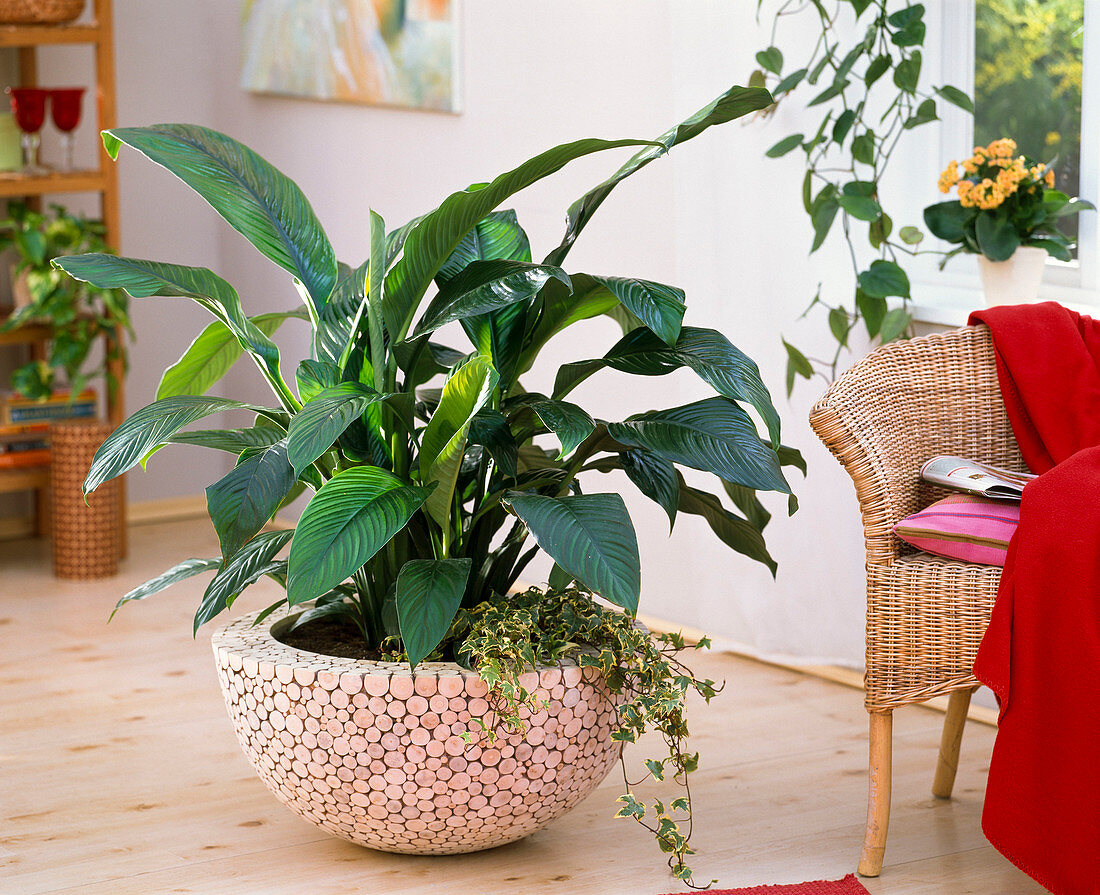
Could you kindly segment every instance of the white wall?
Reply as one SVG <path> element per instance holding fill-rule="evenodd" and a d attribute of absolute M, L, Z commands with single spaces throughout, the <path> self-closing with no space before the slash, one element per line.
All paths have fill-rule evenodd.
<path fill-rule="evenodd" d="M 256 96 L 237 89 L 238 17 L 235 2 L 198 0 L 186 4 L 116 0 L 120 123 L 129 125 L 175 120 L 211 125 L 245 141 L 300 183 L 345 261 L 359 264 L 366 252 L 367 207 L 378 209 L 392 226 L 430 208 L 452 190 L 491 177 L 551 145 L 582 136 L 653 136 L 694 111 L 733 83 L 745 83 L 755 52 L 768 42 L 753 18 L 756 4 L 711 0 L 630 0 L 544 3 L 465 0 L 463 15 L 464 112 L 455 116 Z M 822 322 L 797 322 L 820 282 L 839 299 L 850 290 L 850 273 L 837 247 L 807 258 L 811 234 L 800 200 L 801 169 L 796 158 L 768 161 L 762 151 L 795 128 L 783 109 L 778 120 L 735 123 L 709 132 L 621 186 L 585 233 L 569 261 L 572 270 L 635 275 L 674 283 L 688 290 L 688 323 L 717 327 L 759 362 L 785 420 L 784 441 L 803 450 L 810 465 L 810 478 L 791 477 L 803 509 L 789 520 L 777 499 L 767 538 L 781 569 L 774 583 L 766 570 L 725 550 L 697 517 L 681 517 L 670 540 L 664 514 L 619 481 L 634 513 L 643 552 L 643 610 L 769 652 L 861 664 L 863 627 L 862 536 L 850 482 L 808 430 L 806 412 L 824 383 L 800 384 L 791 403 L 783 395 L 784 356 L 779 333 L 803 346 L 828 350 Z M 121 163 L 124 253 L 209 266 L 236 284 L 250 313 L 290 307 L 297 299 L 286 275 L 269 264 L 165 173 L 130 153 Z M 203 322 L 202 315 L 168 298 L 139 302 L 129 409 L 150 400 L 160 369 L 179 354 Z M 538 254 L 557 244 L 567 204 L 612 170 L 619 158 L 584 159 L 515 202 Z M 614 419 L 645 408 L 706 396 L 706 388 L 683 371 L 663 379 L 641 380 L 603 372 L 577 393 L 595 414 Z M 136 499 L 197 491 L 219 474 L 210 455 L 181 447 L 176 459 L 150 463 L 153 474 L 131 476 Z M 576 328 L 555 346 L 555 363 L 603 353 L 617 333 L 609 321 Z M 241 367 L 225 382 L 227 393 L 262 395 L 257 375 Z M 284 356 L 297 358 L 305 349 L 304 328 L 291 321 L 283 334 Z"/>

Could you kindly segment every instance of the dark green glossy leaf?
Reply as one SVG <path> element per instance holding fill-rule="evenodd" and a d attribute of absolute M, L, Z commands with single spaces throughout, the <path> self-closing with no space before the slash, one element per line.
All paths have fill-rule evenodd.
<path fill-rule="evenodd" d="M 569 402 L 556 400 L 532 400 L 528 405 L 542 421 L 559 439 L 561 446 L 559 457 L 564 457 L 572 452 L 595 428 L 595 423 L 589 414 L 577 405 Z"/>
<path fill-rule="evenodd" d="M 873 132 L 868 131 L 855 137 L 852 142 L 851 147 L 851 152 L 854 160 L 863 164 L 872 165 L 874 162 L 875 140 Z"/>
<path fill-rule="evenodd" d="M 517 470 L 518 445 L 506 419 L 500 411 L 484 407 L 473 417 L 467 437 L 468 444 L 484 446 L 502 473 L 509 477 L 515 477 Z"/>
<path fill-rule="evenodd" d="M 771 518 L 771 515 L 757 497 L 755 490 L 734 483 L 722 482 L 723 488 L 734 504 L 742 513 L 749 524 L 762 534 Z"/>
<path fill-rule="evenodd" d="M 510 494 L 505 501 L 522 521 L 540 547 L 566 571 L 599 595 L 632 613 L 636 613 L 640 592 L 640 563 L 636 534 L 622 498 L 615 494 L 600 494 L 553 498 L 530 494 Z"/>
<path fill-rule="evenodd" d="M 938 119 L 935 100 L 928 98 L 921 102 L 918 106 L 914 114 L 904 122 L 903 127 L 906 129 L 911 129 Z"/>
<path fill-rule="evenodd" d="M 285 530 L 260 533 L 248 543 L 232 558 L 223 562 L 218 572 L 208 585 L 194 620 L 194 631 L 229 607 L 244 589 L 268 574 L 277 576 L 285 565 L 281 562 L 275 563 L 274 558 L 294 536 L 294 531 Z"/>
<path fill-rule="evenodd" d="M 878 55 L 868 66 L 864 75 L 865 86 L 869 87 L 875 83 L 891 66 L 891 58 L 886 55 Z"/>
<path fill-rule="evenodd" d="M 246 450 L 270 446 L 284 438 L 286 433 L 275 427 L 259 426 L 234 430 L 195 430 L 177 433 L 165 441 L 174 444 L 186 444 L 206 447 L 239 455 Z"/>
<path fill-rule="evenodd" d="M 570 586 L 575 580 L 574 576 L 560 567 L 555 562 L 548 577 L 548 585 L 551 590 L 558 591 L 563 590 Z"/>
<path fill-rule="evenodd" d="M 1053 238 L 1042 236 L 1031 236 L 1026 243 L 1027 245 L 1041 248 L 1048 252 L 1049 255 L 1059 260 L 1068 262 L 1072 260 L 1072 254 L 1063 242 Z"/>
<path fill-rule="evenodd" d="M 129 602 L 142 600 L 165 589 L 178 582 L 202 573 L 216 570 L 220 565 L 220 559 L 203 559 L 192 558 L 183 561 L 126 593 L 117 603 L 109 619 L 113 619 L 115 613 L 125 604 Z"/>
<path fill-rule="evenodd" d="M 624 422 L 608 424 L 609 435 L 622 444 L 648 449 L 675 463 L 717 474 L 721 478 L 761 490 L 772 490 L 790 493 L 775 452 L 761 440 L 750 418 L 736 403 L 725 398 L 717 397 L 666 410 L 637 415 Z"/>
<path fill-rule="evenodd" d="M 305 508 L 295 531 L 289 559 L 287 586 L 289 603 L 295 605 L 313 599 L 330 590 L 353 574 L 402 529 L 427 498 L 431 489 L 406 485 L 394 475 L 378 467 L 353 467 L 339 473 L 327 482 Z"/>
<path fill-rule="evenodd" d="M 566 233 L 560 245 L 546 257 L 545 262 L 560 266 L 577 238 L 597 209 L 619 183 L 654 160 L 664 155 L 673 147 L 692 139 L 711 127 L 769 107 L 774 101 L 770 93 L 761 87 L 749 87 L 733 86 L 706 106 L 675 127 L 667 131 L 631 158 L 611 176 L 571 205 L 568 212 Z"/>
<path fill-rule="evenodd" d="M 369 262 L 365 262 L 338 282 L 325 306 L 319 312 L 313 343 L 313 351 L 318 359 L 339 366 L 357 331 L 364 326 L 366 293 Z"/>
<path fill-rule="evenodd" d="M 610 141 L 586 139 L 553 148 L 525 162 L 515 169 L 501 175 L 485 187 L 453 193 L 438 208 L 424 216 L 407 236 L 402 256 L 389 271 L 385 283 L 384 315 L 386 327 L 394 340 L 404 338 L 420 301 L 433 278 L 473 226 L 511 195 L 555 172 L 573 160 L 592 153 L 621 147 L 642 145 L 645 141 L 631 140 Z"/>
<path fill-rule="evenodd" d="M 413 338 L 429 333 L 450 322 L 487 313 L 527 299 L 541 290 L 549 279 L 555 278 L 571 289 L 572 285 L 567 274 L 558 267 L 498 259 L 483 261 L 473 261 L 460 273 L 448 281 L 431 303 L 412 334 Z"/>
<path fill-rule="evenodd" d="M 856 120 L 856 114 L 855 110 L 849 109 L 843 112 L 838 117 L 833 127 L 832 138 L 833 142 L 839 145 L 843 143 Z"/>
<path fill-rule="evenodd" d="M 338 385 L 341 381 L 341 372 L 335 364 L 325 361 L 306 359 L 300 363 L 295 375 L 300 401 L 305 404 L 311 401 L 325 389 Z"/>
<path fill-rule="evenodd" d="M 732 549 L 767 566 L 774 576 L 777 565 L 768 552 L 761 533 L 746 520 L 726 510 L 716 496 L 690 487 L 681 481 L 679 496 L 679 511 L 703 517 L 720 540 Z"/>
<path fill-rule="evenodd" d="M 674 526 L 679 500 L 679 477 L 673 464 L 661 456 L 650 451 L 637 449 L 620 453 L 619 459 L 623 469 L 631 480 L 645 496 L 657 503 L 669 515 L 670 529 Z"/>
<path fill-rule="evenodd" d="M 872 262 L 868 270 L 861 272 L 858 277 L 859 287 L 864 293 L 871 297 L 884 298 L 890 296 L 908 297 L 910 290 L 910 286 L 908 278 L 904 271 L 895 262 L 879 259 Z"/>
<path fill-rule="evenodd" d="M 813 368 L 810 362 L 801 351 L 783 339 L 782 341 L 788 356 L 786 379 L 786 390 L 789 398 L 793 390 L 795 375 L 808 379 L 813 377 Z"/>
<path fill-rule="evenodd" d="M 223 559 L 229 560 L 272 518 L 295 483 L 296 475 L 287 458 L 287 445 L 285 440 L 280 440 L 274 444 L 254 449 L 228 474 L 206 489 L 208 512 L 219 537 Z"/>
<path fill-rule="evenodd" d="M 396 605 L 402 642 L 412 669 L 436 648 L 446 634 L 454 617 L 460 606 L 472 565 L 472 559 L 442 559 L 438 560 L 410 560 L 403 565 L 398 575 L 396 589 Z"/>
<path fill-rule="evenodd" d="M 883 319 L 887 311 L 887 303 L 885 299 L 870 296 L 857 287 L 855 300 L 859 313 L 863 316 L 869 337 L 874 337 L 879 333 Z"/>
<path fill-rule="evenodd" d="M 923 217 L 926 225 L 932 234 L 938 238 L 951 243 L 959 243 L 963 241 L 967 233 L 969 227 L 977 216 L 979 210 L 972 208 L 964 208 L 957 200 L 942 202 L 924 208 Z"/>
<path fill-rule="evenodd" d="M 532 260 L 529 240 L 519 223 L 514 210 L 508 209 L 488 215 L 476 224 L 466 235 L 438 272 L 436 279 L 442 285 L 459 274 L 473 261 L 501 259 L 528 262 Z"/>
<path fill-rule="evenodd" d="M 217 412 L 234 409 L 245 409 L 262 412 L 265 408 L 226 399 L 196 396 L 178 396 L 157 401 L 134 413 L 109 436 L 96 452 L 84 483 L 84 493 L 89 493 L 101 484 L 123 473 L 137 464 L 151 450 L 167 440 L 186 425 Z"/>
<path fill-rule="evenodd" d="M 309 203 L 296 184 L 247 147 L 221 133 L 195 125 L 167 124 L 143 128 L 116 128 L 103 133 L 104 146 L 115 159 L 122 144 L 129 145 L 180 178 L 208 202 L 232 227 L 246 237 L 261 253 L 294 275 L 304 286 L 317 312 L 323 307 L 337 281 L 337 267 L 334 252 Z"/>
<path fill-rule="evenodd" d="M 838 200 L 840 206 L 850 215 L 860 220 L 870 222 L 877 221 L 882 212 L 880 205 L 874 199 L 858 196 L 851 196 L 841 195 Z"/>
<path fill-rule="evenodd" d="M 324 389 L 299 412 L 292 417 L 288 433 L 289 460 L 297 474 L 331 448 L 348 427 L 365 413 L 369 406 L 387 399 L 387 395 L 382 395 L 367 387 L 353 382 L 346 382 Z"/>
<path fill-rule="evenodd" d="M 975 233 L 978 245 L 983 255 L 991 261 L 1007 261 L 1020 245 L 1020 238 L 1014 225 L 1005 213 L 979 213 L 976 220 Z"/>
<path fill-rule="evenodd" d="M 537 321 L 527 340 L 518 369 L 521 375 L 529 369 L 545 345 L 551 338 L 576 322 L 606 314 L 620 306 L 619 301 L 605 286 L 594 277 L 584 274 L 572 274 L 571 279 L 573 287 L 572 293 L 561 283 L 555 280 L 549 282 L 536 299 L 538 306 Z"/>
<path fill-rule="evenodd" d="M 594 280 L 605 287 L 618 299 L 620 303 L 669 345 L 676 345 L 685 311 L 684 293 L 682 289 L 649 281 L 632 278 L 592 276 Z"/>
<path fill-rule="evenodd" d="M 849 318 L 847 313 L 842 307 L 830 308 L 828 316 L 828 323 L 831 331 L 835 339 L 843 346 L 847 346 L 847 341 L 849 329 Z"/>
<path fill-rule="evenodd" d="M 899 62 L 895 67 L 893 79 L 895 86 L 908 93 L 915 93 L 918 85 L 922 62 L 922 57 L 920 51 L 914 51 L 911 55 Z"/>

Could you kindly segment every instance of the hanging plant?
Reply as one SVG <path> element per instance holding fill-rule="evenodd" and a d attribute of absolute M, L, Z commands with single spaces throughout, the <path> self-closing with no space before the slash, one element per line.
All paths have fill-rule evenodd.
<path fill-rule="evenodd" d="M 804 315 L 819 308 L 826 313 L 828 325 L 837 345 L 831 358 L 811 358 L 786 341 L 788 396 L 797 377 L 835 379 L 838 362 L 854 328 L 862 321 L 870 338 L 888 342 L 906 335 L 910 327 L 910 281 L 902 263 L 915 255 L 944 253 L 920 247 L 924 233 L 914 225 L 895 228 L 894 218 L 886 211 L 881 185 L 897 147 L 907 133 L 939 119 L 939 100 L 973 113 L 972 101 L 962 90 L 948 84 L 921 89 L 922 51 L 927 30 L 924 4 L 913 4 L 890 12 L 887 0 L 809 0 L 783 0 L 774 11 L 769 46 L 755 55 L 760 68 L 750 78 L 753 85 L 768 86 L 776 100 L 768 115 L 783 103 L 804 97 L 807 116 L 822 115 L 814 133 L 790 133 L 766 151 L 768 158 L 779 158 L 797 150 L 806 156 L 801 199 L 814 229 L 810 253 L 818 251 L 837 224 L 848 249 L 854 277 L 851 301 L 831 304 L 818 289 Z M 787 62 L 781 49 L 783 31 L 804 33 L 811 24 L 816 36 L 811 54 L 800 65 Z M 871 250 L 869 262 L 864 239 Z M 758 0 L 758 15 L 765 2 Z"/>

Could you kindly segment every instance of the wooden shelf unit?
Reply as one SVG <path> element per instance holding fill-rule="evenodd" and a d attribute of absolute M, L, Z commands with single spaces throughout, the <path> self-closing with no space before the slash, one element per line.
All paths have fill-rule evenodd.
<path fill-rule="evenodd" d="M 20 86 L 39 86 L 37 50 L 41 46 L 85 44 L 93 47 L 95 66 L 95 111 L 98 131 L 116 127 L 116 102 L 112 0 L 90 0 L 94 17 L 93 21 L 63 25 L 0 25 L 0 48 L 17 48 Z M 18 172 L 0 173 L 0 199 L 25 198 L 31 207 L 40 207 L 42 195 L 86 192 L 99 194 L 106 241 L 117 249 L 119 242 L 119 203 L 115 165 L 101 145 L 98 170 L 51 172 L 41 176 L 29 177 Z M 47 489 L 49 467 L 0 469 L 0 493 L 32 489 L 36 491 L 36 532 L 43 535 L 49 531 Z M 13 332 L 0 334 L 0 346 L 27 344 L 35 357 L 42 357 L 49 330 L 45 325 L 30 325 Z M 108 421 L 117 426 L 124 419 L 124 364 L 112 361 L 109 371 L 117 383 L 114 393 L 107 396 Z M 126 546 L 124 486 L 120 491 L 123 528 L 123 553 Z M 125 335 L 120 331 L 113 336 L 121 341 Z"/>

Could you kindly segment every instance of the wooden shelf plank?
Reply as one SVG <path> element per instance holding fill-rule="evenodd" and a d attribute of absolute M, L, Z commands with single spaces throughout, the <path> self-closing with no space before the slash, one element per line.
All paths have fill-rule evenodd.
<path fill-rule="evenodd" d="M 108 180 L 102 172 L 93 170 L 79 170 L 71 172 L 53 172 L 40 176 L 28 176 L 18 172 L 0 172 L 0 197 L 37 196 L 45 194 L 87 191 L 91 192 L 104 191 Z"/>
<path fill-rule="evenodd" d="M 52 328 L 44 324 L 29 324 L 16 330 L 9 332 L 0 333 L 0 345 L 29 344 L 48 340 L 52 333 Z"/>
<path fill-rule="evenodd" d="M 49 464 L 39 466 L 23 467 L 0 469 L 0 493 L 43 488 L 47 487 L 49 480 Z"/>
<path fill-rule="evenodd" d="M 74 25 L 0 25 L 0 47 L 19 47 L 58 44 L 94 44 L 100 40 L 101 34 L 98 25 L 93 22 Z"/>

